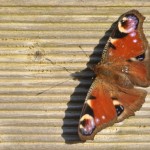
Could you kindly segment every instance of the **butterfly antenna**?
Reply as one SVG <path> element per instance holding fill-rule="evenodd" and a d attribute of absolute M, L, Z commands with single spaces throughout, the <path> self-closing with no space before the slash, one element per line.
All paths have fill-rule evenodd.
<path fill-rule="evenodd" d="M 51 87 L 36 94 L 36 95 L 40 95 L 51 89 L 56 87 L 72 79 L 67 79 L 69 80 L 66 80 L 55 85 Z M 51 64 L 58 66 L 64 69 L 66 72 L 71 73 L 66 67 L 62 67 L 62 66 L 57 64 L 50 59 L 48 58 L 44 58 L 48 61 L 52 63 Z"/>
<path fill-rule="evenodd" d="M 67 68 L 62 66 L 55 63 L 51 60 L 47 58 L 44 58 L 47 60 L 51 62 L 51 64 L 56 65 L 62 68 L 69 73 L 71 73 Z"/>
<path fill-rule="evenodd" d="M 88 56 L 81 46 L 79 44 L 79 47 L 85 55 L 88 59 L 89 57 Z"/>
<path fill-rule="evenodd" d="M 47 89 L 40 92 L 36 94 L 36 96 L 40 95 L 51 89 L 56 87 L 72 79 L 67 79 L 69 80 L 66 80 L 55 85 Z"/>

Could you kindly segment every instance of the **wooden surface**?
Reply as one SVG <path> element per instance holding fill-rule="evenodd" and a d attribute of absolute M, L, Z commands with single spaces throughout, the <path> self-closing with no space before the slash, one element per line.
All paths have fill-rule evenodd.
<path fill-rule="evenodd" d="M 146 101 L 141 110 L 137 112 L 135 117 L 131 117 L 120 123 L 106 129 L 97 134 L 94 141 L 88 141 L 85 143 L 80 142 L 77 133 L 77 128 L 80 112 L 88 89 L 91 83 L 91 79 L 93 75 L 91 71 L 87 69 L 87 64 L 92 63 L 99 60 L 99 55 L 110 33 L 111 26 L 118 18 L 121 14 L 132 9 L 138 9 L 146 18 L 144 25 L 144 31 L 150 43 L 150 0 L 137 1 L 123 0 L 116 1 L 108 0 L 85 0 L 32 0 L 28 1 L 24 0 L 0 0 L 0 150 L 58 150 L 62 149 L 67 150 L 92 150 L 121 150 L 137 149 L 148 150 L 150 146 L 150 88 L 147 88 L 148 94 Z M 93 53 L 98 55 L 92 55 Z"/>

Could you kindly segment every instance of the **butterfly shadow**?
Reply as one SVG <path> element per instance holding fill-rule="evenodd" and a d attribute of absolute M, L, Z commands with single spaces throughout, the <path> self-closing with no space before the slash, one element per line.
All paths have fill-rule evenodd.
<path fill-rule="evenodd" d="M 75 88 L 73 93 L 71 94 L 69 102 L 67 104 L 67 108 L 65 111 L 65 116 L 63 119 L 63 123 L 62 128 L 63 132 L 61 136 L 62 136 L 65 141 L 65 143 L 69 144 L 82 143 L 78 135 L 78 124 L 83 105 L 88 91 L 95 77 L 94 73 L 91 68 L 100 61 L 104 47 L 107 42 L 109 37 L 117 22 L 116 20 L 111 26 L 105 33 L 105 34 L 99 41 L 98 45 L 94 48 L 93 53 L 89 56 L 89 60 L 86 65 L 87 67 L 79 72 L 76 72 L 71 75 L 73 79 L 78 80 L 79 82 L 79 83 Z M 80 48 L 82 47 L 80 46 L 79 46 Z"/>

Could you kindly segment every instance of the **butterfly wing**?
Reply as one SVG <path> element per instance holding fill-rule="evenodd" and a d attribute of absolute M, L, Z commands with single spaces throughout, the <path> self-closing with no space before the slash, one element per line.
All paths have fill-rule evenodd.
<path fill-rule="evenodd" d="M 119 62 L 119 64 L 117 63 L 114 64 L 114 69 L 117 70 L 117 71 L 122 73 L 129 78 L 129 79 L 132 83 L 134 85 L 144 87 L 148 87 L 150 84 L 150 64 L 149 60 L 145 61 L 133 61 Z"/>
<path fill-rule="evenodd" d="M 122 86 L 122 87 L 117 84 L 110 84 L 109 79 L 103 78 L 103 81 L 101 78 L 97 77 L 93 83 L 87 95 L 85 103 L 83 107 L 82 112 L 79 123 L 78 131 L 80 139 L 84 141 L 85 140 L 93 140 L 96 133 L 105 128 L 112 125 L 117 122 L 119 122 L 130 116 L 134 115 L 134 112 L 140 109 L 145 100 L 146 95 L 146 91 L 139 89 L 135 89 L 134 87 L 126 85 Z"/>
<path fill-rule="evenodd" d="M 100 130 L 115 123 L 117 118 L 117 116 L 116 111 L 111 98 L 111 94 L 108 88 L 110 89 L 109 84 L 106 82 L 105 82 L 98 78 L 96 78 L 91 87 L 88 93 L 85 103 L 83 107 L 81 116 L 80 118 L 78 132 L 81 140 L 84 140 L 93 139 L 96 133 Z"/>
<path fill-rule="evenodd" d="M 117 116 L 117 122 L 119 122 L 130 116 L 133 116 L 135 111 L 139 110 L 144 102 L 145 102 L 145 98 L 147 94 L 148 93 L 144 90 L 134 88 L 130 89 L 123 88 L 119 87 L 118 90 L 117 96 L 116 97 L 113 101 L 114 104 L 116 109 L 117 114 L 118 118 Z"/>
<path fill-rule="evenodd" d="M 142 56 L 148 48 L 148 43 L 145 36 L 143 32 L 143 24 L 145 17 L 136 10 L 132 10 L 122 15 L 119 19 L 117 23 L 116 27 L 113 31 L 104 49 L 102 57 L 102 61 L 104 62 L 108 62 L 108 61 L 112 62 L 119 61 L 128 60 L 135 57 Z"/>

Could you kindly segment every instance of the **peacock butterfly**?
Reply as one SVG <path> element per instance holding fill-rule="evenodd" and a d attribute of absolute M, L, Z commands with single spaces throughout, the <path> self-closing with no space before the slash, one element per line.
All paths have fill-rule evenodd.
<path fill-rule="evenodd" d="M 120 16 L 114 29 L 103 51 L 101 60 L 93 69 L 96 75 L 96 77 L 90 88 L 85 101 L 81 114 L 79 122 L 78 131 L 79 136 L 81 140 L 93 140 L 96 133 L 101 130 L 118 122 L 122 121 L 130 116 L 134 115 L 134 112 L 140 109 L 145 100 L 147 93 L 146 91 L 135 87 L 137 86 L 142 87 L 148 87 L 150 84 L 150 51 L 148 48 L 148 43 L 143 32 L 143 28 L 142 27 L 145 17 L 136 10 L 132 10 Z"/>

